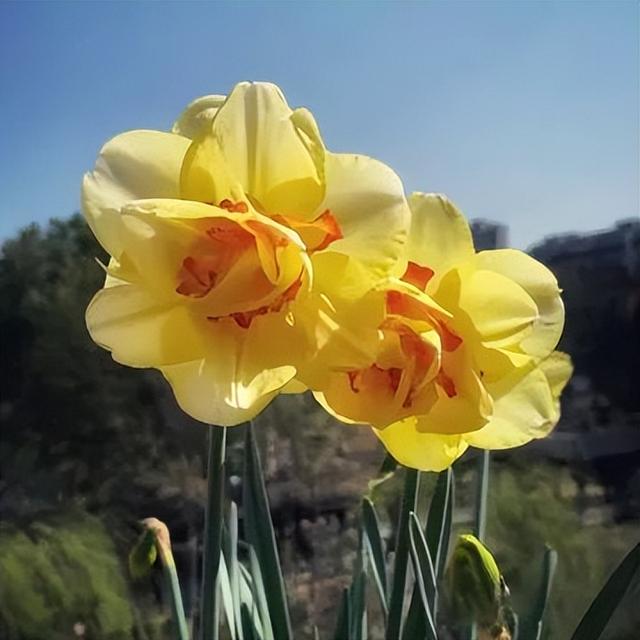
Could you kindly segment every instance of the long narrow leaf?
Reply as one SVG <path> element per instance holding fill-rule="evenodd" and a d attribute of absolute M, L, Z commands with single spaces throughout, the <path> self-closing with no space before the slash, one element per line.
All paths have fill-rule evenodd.
<path fill-rule="evenodd" d="M 385 639 L 390 640 L 397 640 L 400 636 L 407 572 L 409 557 L 409 514 L 416 509 L 416 499 L 419 480 L 419 471 L 406 467 L 404 489 L 397 535 L 393 577 L 389 602 L 389 611 Z"/>
<path fill-rule="evenodd" d="M 218 576 L 219 593 L 220 593 L 222 607 L 232 640 L 237 639 L 236 626 L 240 624 L 240 618 L 236 619 L 234 608 L 234 598 L 228 570 L 224 554 L 220 554 L 220 566 Z"/>
<path fill-rule="evenodd" d="M 454 475 L 453 469 L 450 468 L 439 474 L 427 517 L 426 532 L 426 540 L 428 549 L 433 560 L 437 583 L 443 575 L 449 548 L 455 492 Z M 427 619 L 423 612 L 419 587 L 415 583 L 413 590 L 403 630 L 403 640 L 414 640 L 425 637 L 427 633 Z M 434 622 L 437 622 L 438 606 L 437 589 L 433 610 Z"/>
<path fill-rule="evenodd" d="M 426 619 L 427 639 L 436 640 L 437 636 L 434 619 L 434 609 L 436 593 L 436 578 L 432 560 L 417 516 L 412 512 L 410 516 L 409 527 L 411 554 L 414 571 L 420 594 L 423 607 L 423 613 Z"/>
<path fill-rule="evenodd" d="M 543 571 L 537 594 L 532 608 L 528 615 L 523 620 L 519 634 L 521 640 L 538 640 L 542 637 L 543 621 L 551 590 L 553 580 L 557 564 L 557 552 L 548 546 L 545 551 L 543 562 Z"/>
<path fill-rule="evenodd" d="M 262 625 L 262 634 L 265 640 L 274 640 L 272 625 L 269 609 L 267 596 L 261 571 L 258 559 L 254 549 L 250 546 L 249 553 L 250 565 L 251 571 L 250 571 L 253 581 L 253 593 L 255 602 Z"/>
<path fill-rule="evenodd" d="M 345 588 L 342 593 L 341 603 L 336 622 L 336 628 L 334 634 L 334 640 L 351 640 L 350 633 L 350 621 L 351 617 L 350 612 L 350 602 L 349 589 Z"/>
<path fill-rule="evenodd" d="M 378 518 L 373 504 L 368 498 L 364 498 L 362 504 L 362 514 L 365 539 L 368 546 L 369 556 L 372 559 L 371 566 L 385 619 L 388 613 L 387 598 L 387 582 L 384 544 L 380 532 Z"/>
<path fill-rule="evenodd" d="M 434 562 L 434 567 L 437 581 L 441 578 L 443 574 L 448 552 L 451 529 L 454 498 L 454 479 L 453 470 L 450 468 L 439 474 L 429 510 L 426 528 L 426 540 L 429 551 Z"/>
<path fill-rule="evenodd" d="M 207 483 L 208 487 L 205 517 L 205 533 L 204 538 L 200 633 L 201 640 L 217 640 L 219 633 L 218 625 L 220 605 L 216 586 L 220 562 L 220 554 L 222 539 L 223 509 L 224 499 L 226 428 L 211 426 L 209 430 L 209 441 L 207 475 Z"/>
<path fill-rule="evenodd" d="M 258 634 L 259 640 L 264 640 L 261 634 L 263 627 L 255 597 L 255 588 L 252 577 L 249 571 L 240 562 L 239 566 L 240 570 L 240 596 L 241 612 L 244 606 L 252 619 L 252 627 L 254 635 Z M 245 630 L 245 626 L 243 622 L 243 634 Z M 259 634 L 257 630 L 261 631 Z"/>
<path fill-rule="evenodd" d="M 277 551 L 275 536 L 270 514 L 267 494 L 257 447 L 253 433 L 253 426 L 249 424 L 246 431 L 245 448 L 245 468 L 243 490 L 244 524 L 245 538 L 255 550 L 260 566 L 273 627 L 274 640 L 292 640 L 292 634 L 285 587 Z"/>
<path fill-rule="evenodd" d="M 627 555 L 616 569 L 600 592 L 593 601 L 573 635 L 571 640 L 598 640 L 624 596 L 633 579 L 638 577 L 640 570 L 640 544 L 637 544 Z"/>
<path fill-rule="evenodd" d="M 349 638 L 352 640 L 366 640 L 366 575 L 361 568 L 354 577 L 349 591 L 350 601 L 350 611 Z"/>

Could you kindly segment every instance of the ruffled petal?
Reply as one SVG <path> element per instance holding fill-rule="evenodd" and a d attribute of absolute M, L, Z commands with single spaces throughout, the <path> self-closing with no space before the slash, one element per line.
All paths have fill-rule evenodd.
<path fill-rule="evenodd" d="M 156 131 L 139 130 L 121 134 L 109 141 L 102 149 L 93 172 L 86 174 L 82 188 L 82 210 L 92 230 L 101 244 L 111 256 L 118 258 L 122 249 L 120 233 L 121 228 L 120 209 L 128 201 L 144 198 L 180 198 L 180 175 L 182 163 L 190 142 L 187 138 L 178 135 Z"/>
<path fill-rule="evenodd" d="M 439 278 L 455 265 L 466 261 L 474 255 L 474 245 L 470 229 L 465 217 L 445 195 L 415 192 L 409 197 L 409 204 L 411 211 L 411 226 L 407 246 L 407 260 L 421 266 L 433 270 L 434 276 L 430 284 L 431 289 L 435 288 Z"/>
<path fill-rule="evenodd" d="M 441 471 L 447 468 L 464 453 L 468 445 L 460 435 L 450 435 L 430 433 L 417 428 L 417 424 L 422 418 L 408 418 L 391 425 L 382 430 L 373 429 L 374 433 L 383 443 L 386 448 L 397 461 L 406 466 L 424 471 Z"/>
<path fill-rule="evenodd" d="M 294 116 L 277 86 L 266 83 L 239 83 L 213 117 L 211 131 L 196 139 L 186 159 L 182 182 L 186 197 L 200 199 L 217 204 L 224 198 L 234 199 L 249 193 L 253 203 L 262 213 L 311 218 L 324 196 L 323 171 L 316 142 L 309 138 L 317 128 L 310 126 L 308 113 Z"/>
<path fill-rule="evenodd" d="M 478 431 L 464 436 L 467 442 L 472 446 L 487 449 L 505 449 L 522 445 L 533 439 L 547 436 L 557 423 L 560 416 L 559 395 L 572 373 L 571 361 L 565 354 L 555 353 L 523 376 L 521 372 L 517 371 L 497 383 L 489 385 L 489 390 L 494 398 L 494 412 L 488 424 Z"/>
<path fill-rule="evenodd" d="M 95 295 L 86 312 L 86 322 L 90 335 L 95 342 L 112 353 L 114 360 L 126 365 L 136 367 L 153 367 L 191 360 L 200 356 L 205 349 L 206 335 L 203 331 L 203 323 L 190 314 L 186 308 L 159 301 L 151 292 L 137 285 L 122 284 L 103 289 Z"/>
<path fill-rule="evenodd" d="M 186 413 L 203 422 L 225 426 L 232 426 L 254 418 L 296 374 L 295 366 L 286 363 L 291 351 L 286 349 L 288 342 L 286 326 L 280 313 L 278 318 L 258 318 L 248 331 L 236 328 L 227 322 L 213 323 L 209 338 L 211 346 L 203 358 L 197 361 L 160 368 L 171 385 L 178 403 Z M 258 327 L 264 322 L 263 331 Z"/>
<path fill-rule="evenodd" d="M 382 163 L 365 156 L 327 153 L 325 166 L 327 188 L 326 197 L 321 206 L 321 210 L 329 210 L 337 221 L 343 237 L 332 242 L 326 250 L 314 256 L 313 260 L 319 279 L 328 289 L 342 287 L 346 290 L 337 294 L 351 296 L 360 294 L 390 274 L 402 256 L 410 222 L 410 212 L 405 198 L 401 181 L 391 169 Z"/>
<path fill-rule="evenodd" d="M 529 334 L 519 344 L 521 351 L 542 359 L 551 353 L 559 341 L 564 325 L 564 309 L 556 278 L 547 268 L 535 259 L 520 251 L 507 249 L 480 252 L 475 258 L 475 263 L 479 269 L 490 270 L 500 274 L 512 280 L 525 290 L 536 306 L 536 317 Z"/>
<path fill-rule="evenodd" d="M 454 315 L 454 324 L 459 327 L 465 336 L 474 336 L 486 346 L 496 348 L 517 344 L 532 332 L 534 324 L 538 317 L 538 310 L 534 301 L 528 293 L 514 281 L 496 272 L 477 268 L 469 263 L 450 270 L 442 279 L 434 296 L 435 300 Z"/>
<path fill-rule="evenodd" d="M 206 95 L 198 98 L 190 103 L 182 113 L 172 127 L 172 132 L 191 139 L 203 136 L 210 130 L 213 119 L 220 108 L 226 99 L 226 96 L 218 95 Z"/>

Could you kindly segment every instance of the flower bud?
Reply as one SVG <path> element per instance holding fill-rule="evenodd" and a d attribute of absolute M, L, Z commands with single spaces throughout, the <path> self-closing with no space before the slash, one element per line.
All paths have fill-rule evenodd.
<path fill-rule="evenodd" d="M 460 622 L 473 622 L 488 628 L 497 621 L 499 616 L 501 596 L 501 577 L 499 569 L 489 550 L 473 535 L 468 534 L 459 536 L 447 570 L 447 584 L 449 600 L 456 620 Z"/>

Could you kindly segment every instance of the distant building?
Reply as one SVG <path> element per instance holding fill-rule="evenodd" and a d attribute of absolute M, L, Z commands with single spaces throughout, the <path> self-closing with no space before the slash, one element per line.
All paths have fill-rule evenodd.
<path fill-rule="evenodd" d="M 529 252 L 535 257 L 554 269 L 558 267 L 563 268 L 567 265 L 574 265 L 584 271 L 588 269 L 601 270 L 612 270 L 619 274 L 622 273 L 637 284 L 640 277 L 640 218 L 630 218 L 619 221 L 611 228 L 584 234 L 571 233 L 549 236 L 530 248 Z"/>
<path fill-rule="evenodd" d="M 508 241 L 508 226 L 483 219 L 471 220 L 471 229 L 476 250 L 483 250 L 501 248 L 507 247 Z"/>

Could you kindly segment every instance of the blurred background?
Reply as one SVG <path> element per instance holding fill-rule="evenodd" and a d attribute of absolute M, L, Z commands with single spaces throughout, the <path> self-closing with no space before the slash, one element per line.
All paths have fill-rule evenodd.
<path fill-rule="evenodd" d="M 445 191 L 472 219 L 477 248 L 512 246 L 525 249 L 555 271 L 563 291 L 568 316 L 561 348 L 572 355 L 577 371 L 563 398 L 563 420 L 549 439 L 492 457 L 488 537 L 517 603 L 525 601 L 536 582 L 545 542 L 559 550 L 559 571 L 553 592 L 548 638 L 566 639 L 604 580 L 640 535 L 640 184 L 639 11 L 637 2 L 478 2 L 420 3 L 0 3 L 0 242 L 1 421 L 0 442 L 0 638 L 12 640 L 114 639 L 159 640 L 170 637 L 160 575 L 135 583 L 128 576 L 126 561 L 140 518 L 155 515 L 170 526 L 188 611 L 197 605 L 200 533 L 203 525 L 205 428 L 181 414 L 160 375 L 121 367 L 89 340 L 83 311 L 104 277 L 94 258 L 105 258 L 78 212 L 80 182 L 106 139 L 128 128 L 168 129 L 186 103 L 202 94 L 227 92 L 238 80 L 267 80 L 279 84 L 293 106 L 308 106 L 317 118 L 329 149 L 369 154 L 394 166 L 409 190 Z M 325 633 L 331 628 L 340 590 L 348 582 L 357 538 L 358 501 L 385 456 L 368 429 L 335 425 L 307 396 L 278 398 L 258 420 L 258 431 L 298 639 L 310 637 L 312 622 Z M 455 527 L 469 530 L 473 511 L 474 451 L 455 465 L 458 487 Z M 391 540 L 399 483 L 391 478 L 379 495 L 385 535 Z M 607 631 L 609 639 L 637 638 L 638 612 L 629 606 Z M 237 492 L 242 459 L 242 430 L 230 432 L 230 494 Z"/>

